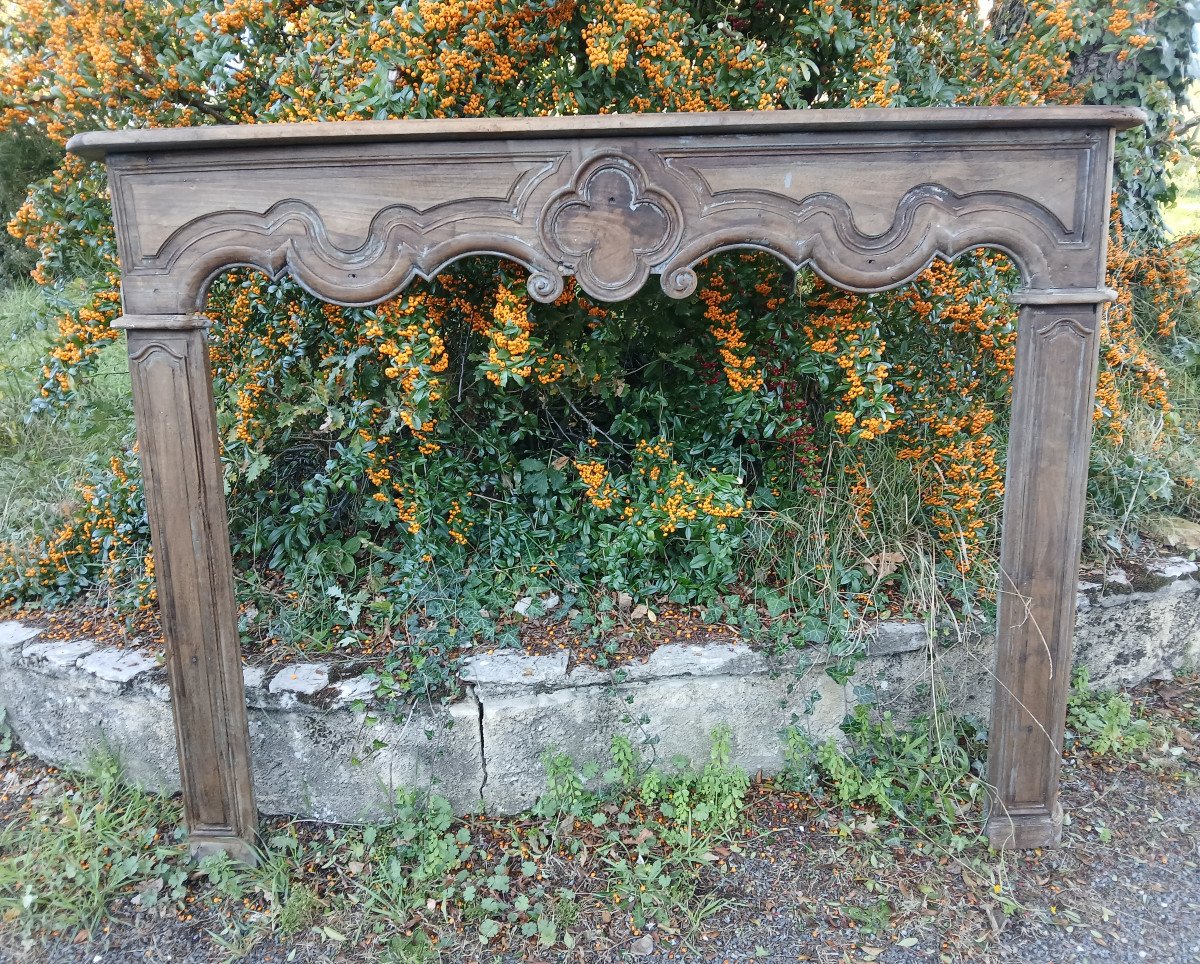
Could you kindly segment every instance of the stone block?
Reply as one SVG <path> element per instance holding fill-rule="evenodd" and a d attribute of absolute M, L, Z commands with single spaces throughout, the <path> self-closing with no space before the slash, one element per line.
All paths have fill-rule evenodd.
<path fill-rule="evenodd" d="M 261 688 L 265 681 L 267 673 L 267 668 L 260 666 L 243 666 L 243 680 L 245 687 L 250 689 Z"/>
<path fill-rule="evenodd" d="M 41 632 L 38 628 L 26 625 L 16 621 L 2 621 L 0 625 L 0 665 L 6 665 L 13 662 L 21 656 L 23 645 L 27 642 L 37 637 Z"/>
<path fill-rule="evenodd" d="M 670 768 L 685 760 L 700 768 L 709 758 L 711 733 L 720 725 L 730 726 L 733 762 L 751 772 L 775 773 L 783 763 L 782 730 L 795 724 L 819 741 L 836 734 L 848 707 L 848 691 L 817 668 L 798 674 L 770 670 L 761 655 L 740 644 L 707 646 L 663 646 L 644 664 L 621 667 L 620 673 L 584 669 L 552 679 L 552 671 L 515 676 L 491 670 L 476 671 L 476 693 L 483 708 L 483 739 L 487 777 L 482 796 L 489 813 L 512 814 L 532 805 L 546 788 L 543 755 L 548 751 L 568 754 L 577 764 L 596 763 L 602 772 L 609 763 L 612 737 L 622 734 L 644 749 L 645 760 Z M 511 670 L 520 664 L 506 656 L 505 662 Z M 749 665 L 750 672 L 731 672 Z"/>
<path fill-rule="evenodd" d="M 43 662 L 55 669 L 64 670 L 73 668 L 82 658 L 95 651 L 96 645 L 93 641 L 86 639 L 67 641 L 55 640 L 31 643 L 25 646 L 22 652 L 22 659 L 29 662 Z"/>
<path fill-rule="evenodd" d="M 1135 588 L 1144 592 L 1152 592 L 1179 581 L 1195 578 L 1200 568 L 1195 562 L 1176 556 L 1151 561 L 1135 583 Z"/>
<path fill-rule="evenodd" d="M 884 621 L 873 627 L 867 639 L 867 651 L 869 656 L 885 656 L 920 651 L 928 647 L 930 640 L 928 629 L 923 622 L 907 621 Z"/>
<path fill-rule="evenodd" d="M 141 651 L 110 648 L 97 651 L 83 658 L 79 663 L 79 668 L 106 681 L 122 684 L 129 682 L 141 674 L 154 669 L 158 666 L 158 661 Z"/>
<path fill-rule="evenodd" d="M 291 693 L 305 695 L 313 695 L 328 686 L 330 669 L 329 664 L 319 663 L 302 663 L 288 666 L 273 677 L 268 687 L 270 693 L 275 694 Z"/>
<path fill-rule="evenodd" d="M 377 689 L 377 682 L 369 676 L 359 676 L 339 681 L 336 685 L 338 692 L 337 699 L 344 702 L 351 702 L 359 700 L 368 701 L 374 696 Z"/>
<path fill-rule="evenodd" d="M 300 705 L 285 709 L 251 709 L 249 716 L 252 761 L 258 809 L 268 814 L 298 814 L 310 818 L 343 822 L 386 819 L 392 811 L 398 790 L 425 791 L 446 797 L 459 814 L 479 809 L 484 776 L 478 702 L 471 695 L 441 711 L 414 710 L 401 721 L 385 717 L 368 726 L 366 715 L 343 707 L 328 709 Z"/>
<path fill-rule="evenodd" d="M 897 722 L 906 722 L 916 716 L 928 713 L 930 705 L 930 677 L 927 649 L 895 652 L 869 658 L 859 665 L 850 681 L 853 703 L 865 702 L 873 705 L 881 712 L 887 711 Z"/>
<path fill-rule="evenodd" d="M 995 638 L 989 627 L 989 631 L 970 630 L 934 651 L 930 662 L 923 670 L 930 684 L 930 693 L 936 695 L 936 705 L 945 707 L 953 714 L 962 715 L 986 727 L 989 721 L 995 678 Z M 929 715 L 936 706 L 932 695 L 918 707 L 918 714 Z"/>
<path fill-rule="evenodd" d="M 1164 516 L 1151 521 L 1148 527 L 1150 534 L 1162 543 L 1175 548 L 1177 551 L 1200 550 L 1200 524 L 1177 516 Z"/>
<path fill-rule="evenodd" d="M 296 702 L 250 711 L 252 763 L 256 795 L 261 811 L 340 821 L 386 818 L 398 788 L 445 795 L 459 813 L 478 808 L 484 779 L 478 703 L 471 697 L 440 711 L 416 711 L 399 722 L 386 719 L 371 727 L 364 716 L 345 707 L 329 710 Z M 57 765 L 84 768 L 95 753 L 108 751 L 118 755 L 130 780 L 153 791 L 172 792 L 179 790 L 179 774 L 169 692 L 161 669 L 152 669 L 125 686 L 72 663 L 67 668 L 41 660 L 18 662 L 0 674 L 0 705 L 25 751 Z"/>
<path fill-rule="evenodd" d="M 503 650 L 492 653 L 482 653 L 468 658 L 464 661 L 460 676 L 466 682 L 489 691 L 511 686 L 516 688 L 560 686 L 566 677 L 569 653 L 564 651 L 548 655 L 536 655 L 517 650 Z"/>
<path fill-rule="evenodd" d="M 1184 574 L 1153 592 L 1137 592 L 1121 596 L 1102 596 L 1099 603 L 1079 613 L 1075 635 L 1075 665 L 1087 667 L 1092 684 L 1099 688 L 1129 686 L 1200 662 L 1200 583 Z"/>
<path fill-rule="evenodd" d="M 21 746 L 31 754 L 57 765 L 85 768 L 96 753 L 108 751 L 119 757 L 131 779 L 150 790 L 173 792 L 179 785 L 175 739 L 170 706 L 143 689 L 125 689 L 76 668 L 73 659 L 68 666 L 40 660 L 18 662 L 0 674 L 0 705 L 7 709 L 8 719 Z"/>

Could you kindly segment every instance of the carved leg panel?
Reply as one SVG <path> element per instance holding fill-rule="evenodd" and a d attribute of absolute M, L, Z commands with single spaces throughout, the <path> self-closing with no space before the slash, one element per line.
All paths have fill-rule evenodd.
<path fill-rule="evenodd" d="M 119 325 L 126 329 L 145 494 L 155 555 L 158 593 L 165 635 L 185 812 L 192 850 L 201 855 L 220 850 L 250 862 L 257 819 L 250 768 L 247 723 L 225 505 L 204 320 L 201 316 L 126 316 Z"/>
<path fill-rule="evenodd" d="M 987 825 L 988 837 L 996 847 L 1026 848 L 1057 845 L 1061 836 L 1061 808 L 1058 801 L 1058 782 L 1066 704 L 1072 668 L 1072 643 L 1097 361 L 1098 304 L 1026 304 L 1021 313 L 1008 460 L 1001 569 L 996 666 L 989 757 L 989 781 L 995 793 Z"/>

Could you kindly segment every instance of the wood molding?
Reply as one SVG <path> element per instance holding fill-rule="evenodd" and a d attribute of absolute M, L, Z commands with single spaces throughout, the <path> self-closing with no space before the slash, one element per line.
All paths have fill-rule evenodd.
<path fill-rule="evenodd" d="M 181 331 L 197 329 L 207 329 L 211 324 L 210 319 L 201 314 L 193 312 L 184 314 L 148 315 L 121 315 L 112 324 L 113 329 L 126 330 L 136 330 L 140 329 L 164 331 Z"/>
<path fill-rule="evenodd" d="M 245 146 L 291 147 L 314 144 L 399 142 L 494 141 L 545 138 L 575 139 L 587 137 L 659 135 L 680 138 L 693 134 L 796 133 L 815 131 L 871 131 L 965 129 L 1001 130 L 1044 128 L 1064 130 L 1084 126 L 1121 130 L 1145 124 L 1145 114 L 1134 107 L 1088 106 L 914 108 L 865 108 L 849 110 L 792 110 L 503 117 L 281 123 L 266 125 L 231 125 L 88 132 L 73 136 L 67 146 L 68 151 L 91 160 L 102 160 L 116 152 L 223 151 Z"/>
<path fill-rule="evenodd" d="M 373 304 L 467 255 L 508 257 L 529 269 L 531 296 L 552 302 L 572 274 L 587 294 L 602 301 L 624 300 L 656 274 L 668 295 L 685 298 L 695 289 L 695 264 L 714 253 L 742 246 L 770 251 L 793 269 L 809 264 L 829 282 L 851 291 L 878 291 L 910 281 L 935 258 L 951 259 L 984 244 L 1015 258 L 1030 289 L 1100 289 L 1094 251 L 1107 222 L 1108 127 L 845 129 L 835 126 L 792 133 L 695 134 L 686 138 L 618 135 L 546 140 L 324 143 L 277 147 L 266 137 L 257 148 L 111 154 L 109 161 L 127 310 L 140 315 L 199 312 L 210 279 L 234 265 L 249 265 L 273 277 L 288 273 L 320 298 L 343 305 Z"/>
<path fill-rule="evenodd" d="M 106 132 L 76 136 L 67 149 L 107 163 L 122 270 L 122 290 L 146 489 L 168 645 L 187 815 L 194 845 L 248 855 L 255 820 L 226 524 L 202 315 L 207 285 L 221 272 L 240 265 L 294 278 L 316 296 L 341 305 L 371 305 L 469 255 L 493 255 L 525 265 L 531 297 L 552 302 L 571 276 L 594 299 L 614 302 L 636 293 L 656 274 L 666 294 L 682 299 L 695 291 L 697 262 L 734 247 L 769 251 L 793 269 L 809 266 L 836 286 L 859 292 L 883 291 L 913 279 L 936 258 L 950 260 L 983 245 L 1013 257 L 1023 277 L 1002 552 L 995 695 L 989 777 L 995 796 L 988 832 L 996 846 L 1051 846 L 1062 832 L 1058 785 L 1102 304 L 1114 296 L 1104 285 L 1114 132 L 1145 120 L 1127 108 L 1051 107 L 813 111 L 297 124 Z"/>
<path fill-rule="evenodd" d="M 1030 289 L 1022 289 L 1013 293 L 1010 298 L 1011 302 L 1018 305 L 1083 305 L 1107 303 L 1116 300 L 1117 292 L 1111 288 L 1101 287 L 1102 288 Z"/>

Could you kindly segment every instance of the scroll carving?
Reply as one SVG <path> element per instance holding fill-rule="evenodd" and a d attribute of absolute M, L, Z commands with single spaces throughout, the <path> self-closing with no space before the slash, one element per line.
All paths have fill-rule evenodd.
<path fill-rule="evenodd" d="M 169 343 L 152 341 L 148 341 L 135 351 L 129 354 L 129 360 L 132 365 L 138 366 L 140 377 L 147 377 L 157 364 L 166 364 L 174 374 L 180 374 L 182 365 L 186 360 L 186 356 Z M 159 354 L 167 356 L 171 361 L 155 358 Z"/>
<path fill-rule="evenodd" d="M 1068 317 L 1060 317 L 1038 328 L 1037 333 L 1039 340 L 1046 345 L 1052 342 L 1061 334 L 1072 333 L 1080 340 L 1085 343 L 1091 338 L 1094 333 L 1092 329 L 1086 326 L 1077 319 Z"/>
<path fill-rule="evenodd" d="M 541 219 L 539 235 L 545 249 L 560 262 L 564 273 L 573 273 L 584 290 L 605 300 L 621 300 L 641 289 L 658 259 L 676 245 L 681 229 L 681 218 L 675 201 L 661 191 L 648 187 L 643 169 L 629 158 L 609 155 L 585 165 L 575 176 L 573 184 L 550 200 Z"/>
<path fill-rule="evenodd" d="M 416 276 L 429 279 L 454 260 L 474 254 L 490 254 L 515 260 L 542 280 L 533 287 L 549 301 L 561 294 L 563 284 L 554 264 L 528 243 L 497 229 L 487 233 L 445 232 L 445 240 L 435 241 L 437 234 L 395 207 L 379 212 L 364 243 L 349 252 L 333 244 L 323 219 L 310 203 L 286 198 L 259 215 L 242 212 L 222 212 L 190 223 L 171 237 L 156 260 L 162 267 L 152 271 L 130 273 L 134 292 L 144 279 L 178 276 L 186 290 L 202 291 L 213 276 L 233 266 L 252 266 L 274 278 L 287 273 L 316 296 L 341 305 L 372 305 L 405 288 Z M 177 307 L 200 308 L 200 303 Z"/>
<path fill-rule="evenodd" d="M 910 189 L 900 200 L 889 227 L 880 234 L 866 234 L 856 229 L 853 207 L 843 198 L 829 194 L 812 194 L 799 202 L 778 197 L 769 208 L 748 189 L 742 205 L 725 204 L 702 221 L 709 230 L 690 232 L 691 238 L 661 269 L 663 289 L 674 298 L 688 296 L 694 288 L 693 266 L 715 252 L 743 245 L 748 221 L 754 224 L 753 246 L 770 252 L 794 269 L 810 264 L 823 278 L 846 290 L 865 292 L 895 287 L 916 278 L 934 259 L 951 260 L 982 245 L 1010 254 L 1020 265 L 1026 278 L 1036 282 L 1048 277 L 1049 267 L 1045 252 L 1070 243 L 1072 238 L 1051 213 L 1018 195 L 983 192 L 961 197 L 939 185 L 923 184 Z"/>

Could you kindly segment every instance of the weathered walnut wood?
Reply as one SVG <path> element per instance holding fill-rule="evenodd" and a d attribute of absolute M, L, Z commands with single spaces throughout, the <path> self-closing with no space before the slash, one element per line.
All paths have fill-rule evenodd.
<path fill-rule="evenodd" d="M 694 134 L 919 131 L 979 127 L 994 129 L 1072 128 L 1082 126 L 1125 128 L 1144 123 L 1144 114 L 1128 108 L 1100 106 L 1080 107 L 1047 106 L 1043 107 L 987 107 L 826 110 L 735 111 L 723 112 L 411 120 L 357 121 L 330 123 L 295 123 L 90 132 L 76 137 L 68 147 L 75 154 L 97 161 L 111 153 L 127 151 L 228 148 L 240 146 L 290 147 L 303 144 L 392 142 L 405 139 L 425 142 L 516 139 L 546 137 L 557 139 L 651 134 L 679 138 Z"/>
<path fill-rule="evenodd" d="M 286 147 L 244 147 L 244 137 L 219 142 L 220 128 L 202 130 L 214 146 L 196 151 L 173 139 L 172 150 L 108 155 L 124 275 L 123 290 L 139 311 L 169 314 L 201 310 L 208 281 L 231 264 L 251 264 L 274 276 L 286 270 L 313 292 L 342 304 L 370 304 L 395 293 L 416 277 L 431 277 L 456 258 L 480 252 L 504 255 L 530 268 L 530 294 L 546 302 L 558 297 L 567 274 L 598 300 L 621 300 L 656 273 L 666 293 L 683 298 L 695 289 L 694 264 L 713 252 L 746 244 L 772 251 L 793 267 L 808 262 L 831 282 L 854 291 L 880 290 L 912 279 L 936 256 L 952 257 L 985 242 L 1014 256 L 1031 287 L 1095 285 L 1093 240 L 1086 233 L 1109 203 L 1092 190 L 1104 177 L 1110 135 L 1107 126 L 997 128 L 976 111 L 958 126 L 927 129 L 820 129 L 792 132 L 627 137 L 618 128 L 604 137 L 429 141 L 419 139 L 422 123 L 382 124 L 405 135 L 392 142 L 323 140 Z"/>
<path fill-rule="evenodd" d="M 854 291 L 879 291 L 910 281 L 935 258 L 951 258 L 985 244 L 1014 258 L 1025 281 L 1008 471 L 990 780 L 996 792 L 988 833 L 998 846 L 1052 845 L 1060 831 L 1057 791 L 1101 306 L 1112 294 L 1103 288 L 1113 131 L 1142 122 L 1141 112 L 1120 107 L 764 112 L 443 121 L 392 121 L 101 132 L 74 137 L 68 149 L 108 164 L 147 489 L 168 641 L 188 819 L 194 840 L 245 852 L 254 821 L 225 519 L 203 335 L 193 325 L 211 279 L 230 267 L 249 264 L 273 276 L 288 273 L 319 297 L 343 305 L 370 305 L 470 254 L 507 256 L 529 268 L 531 296 L 551 302 L 571 275 L 590 296 L 611 302 L 630 296 L 656 274 L 666 294 L 684 298 L 696 289 L 695 264 L 714 253 L 739 246 L 768 250 L 792 267 L 810 266 L 831 282 Z"/>
<path fill-rule="evenodd" d="M 125 316 L 118 324 L 126 329 L 144 492 L 151 528 L 162 623 L 168 645 L 168 665 L 186 816 L 192 850 L 200 856 L 220 849 L 248 862 L 253 860 L 252 841 L 257 819 L 250 768 L 248 730 L 224 492 L 206 341 L 207 319 L 196 315 L 172 317 Z"/>
<path fill-rule="evenodd" d="M 1065 707 L 1071 675 L 1079 551 L 1082 538 L 1090 433 L 1097 370 L 1100 305 L 1059 303 L 1024 305 L 1020 315 L 1009 444 L 1001 562 L 997 662 L 992 709 L 989 782 L 997 794 L 987 827 L 994 845 L 1021 848 L 1056 844 L 1061 836 L 1062 815 L 1057 796 Z"/>

